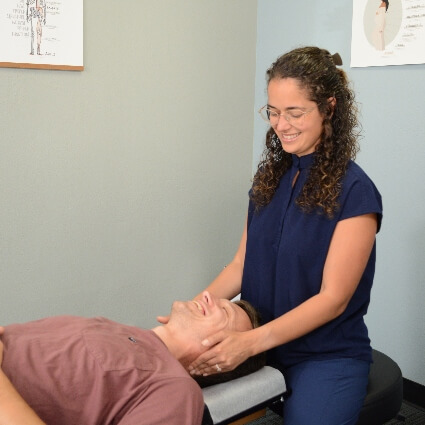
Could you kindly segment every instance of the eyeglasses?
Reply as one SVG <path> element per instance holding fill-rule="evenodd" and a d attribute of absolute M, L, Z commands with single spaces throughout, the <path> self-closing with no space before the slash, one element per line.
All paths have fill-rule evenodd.
<path fill-rule="evenodd" d="M 305 116 L 315 109 L 313 107 L 310 109 L 304 111 L 300 109 L 293 109 L 289 110 L 284 113 L 279 113 L 275 110 L 270 109 L 266 104 L 258 111 L 262 118 L 272 126 L 276 126 L 278 123 L 281 116 L 285 118 L 290 124 L 294 125 L 298 124 L 299 125 L 303 123 Z"/>

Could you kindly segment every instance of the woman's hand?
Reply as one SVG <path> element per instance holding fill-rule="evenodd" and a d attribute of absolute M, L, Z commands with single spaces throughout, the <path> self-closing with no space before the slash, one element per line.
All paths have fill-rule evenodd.
<path fill-rule="evenodd" d="M 253 342 L 251 335 L 251 331 L 242 332 L 224 331 L 220 331 L 202 342 L 202 345 L 210 348 L 198 357 L 189 367 L 189 371 L 191 375 L 199 375 L 206 376 L 214 374 L 233 370 L 248 358 L 254 354 L 252 350 Z"/>
<path fill-rule="evenodd" d="M 170 316 L 168 315 L 166 316 L 157 316 L 156 319 L 158 322 L 165 325 L 166 324 L 169 322 Z"/>

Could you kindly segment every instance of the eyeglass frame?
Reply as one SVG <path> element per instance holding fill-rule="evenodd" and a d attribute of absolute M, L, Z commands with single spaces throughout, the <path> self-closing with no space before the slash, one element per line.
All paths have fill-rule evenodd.
<path fill-rule="evenodd" d="M 270 118 L 266 119 L 263 115 L 262 112 L 263 110 L 272 112 L 276 114 L 277 116 L 277 122 L 273 125 L 277 125 L 279 123 L 280 117 L 284 117 L 288 123 L 291 123 L 292 118 L 293 119 L 298 119 L 302 117 L 304 117 L 315 109 L 314 105 L 312 108 L 311 108 L 305 111 L 303 111 L 299 108 L 293 108 L 301 111 L 301 115 L 298 117 L 294 117 L 289 114 L 289 117 L 288 114 L 289 110 L 285 113 L 277 113 L 277 111 L 273 111 L 269 109 L 269 105 L 266 104 L 258 110 L 258 112 L 263 120 L 272 125 Z"/>

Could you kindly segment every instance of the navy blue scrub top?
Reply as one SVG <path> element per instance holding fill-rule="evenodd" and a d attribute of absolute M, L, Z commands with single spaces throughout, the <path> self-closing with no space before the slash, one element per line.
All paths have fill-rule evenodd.
<path fill-rule="evenodd" d="M 288 312 L 316 294 L 320 291 L 324 266 L 331 239 L 337 223 L 341 220 L 370 213 L 377 213 L 379 232 L 382 216 L 382 203 L 380 194 L 371 180 L 356 163 L 350 161 L 342 186 L 342 191 L 339 200 L 340 207 L 332 219 L 316 212 L 305 213 L 296 205 L 295 201 L 307 179 L 310 167 L 314 160 L 314 153 L 300 158 L 293 154 L 293 167 L 282 176 L 278 187 L 270 203 L 258 212 L 254 212 L 254 205 L 250 202 L 248 213 L 248 227 L 246 251 L 242 283 L 242 298 L 253 304 L 260 311 L 264 324 Z M 343 314 L 308 334 L 269 351 L 268 356 L 269 363 L 279 363 L 286 368 L 303 361 L 347 357 L 359 359 L 371 362 L 371 346 L 363 316 L 367 313 L 375 268 L 376 250 L 375 244 L 357 289 Z M 292 181 L 298 169 L 301 171 L 293 188 Z"/>

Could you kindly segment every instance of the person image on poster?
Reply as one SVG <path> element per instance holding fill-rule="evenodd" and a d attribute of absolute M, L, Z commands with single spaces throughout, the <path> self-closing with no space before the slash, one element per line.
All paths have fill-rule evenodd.
<path fill-rule="evenodd" d="M 374 28 L 372 34 L 372 41 L 374 46 L 376 50 L 380 50 L 381 51 L 385 49 L 384 31 L 386 22 L 386 18 L 385 15 L 388 9 L 389 5 L 389 0 L 383 0 L 380 5 L 375 15 L 374 22 Z"/>
<path fill-rule="evenodd" d="M 46 24 L 46 4 L 45 0 L 27 0 L 27 21 L 31 23 L 31 49 L 30 54 L 34 56 L 34 48 L 35 34 L 37 38 L 37 55 L 41 55 L 42 26 Z"/>

